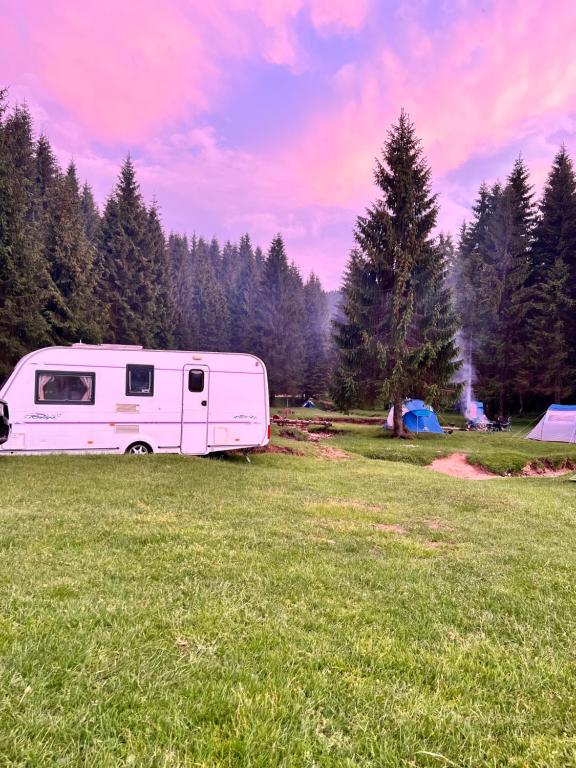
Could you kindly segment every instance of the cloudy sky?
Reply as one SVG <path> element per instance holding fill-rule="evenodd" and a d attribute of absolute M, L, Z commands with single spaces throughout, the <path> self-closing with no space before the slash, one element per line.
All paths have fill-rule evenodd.
<path fill-rule="evenodd" d="M 520 152 L 531 167 L 535 186 L 540 187 L 555 151 L 561 141 L 576 155 L 576 2 L 567 0 L 191 0 L 0 0 L 0 84 L 8 86 L 11 101 L 27 100 L 38 130 L 47 134 L 63 164 L 74 158 L 82 177 L 89 180 L 101 205 L 113 186 L 122 158 L 132 153 L 146 200 L 159 199 L 165 229 L 235 239 L 246 230 L 265 248 L 276 231 L 283 232 L 290 255 L 307 275 L 312 268 L 329 288 L 337 287 L 352 243 L 353 221 L 375 195 L 371 171 L 388 129 L 403 107 L 408 110 L 422 139 L 441 201 L 440 228 L 456 233 L 482 181 L 504 177 Z"/>

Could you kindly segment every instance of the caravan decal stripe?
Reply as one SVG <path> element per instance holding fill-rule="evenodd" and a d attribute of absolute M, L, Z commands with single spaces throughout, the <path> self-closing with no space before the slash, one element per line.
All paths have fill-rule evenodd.
<path fill-rule="evenodd" d="M 82 364 L 75 364 L 71 363 L 61 364 L 48 362 L 44 364 L 72 368 L 85 368 L 121 370 L 125 369 L 126 365 L 108 365 L 96 364 L 92 365 Z M 204 367 L 208 368 L 208 373 L 222 373 L 231 374 L 254 375 L 263 375 L 263 371 L 226 371 L 210 369 L 204 361 L 198 362 L 198 367 Z M 154 366 L 156 371 L 165 371 L 182 373 L 185 366 L 193 366 L 194 363 L 189 362 L 184 364 L 182 368 L 163 368 L 158 366 Z M 145 364 L 136 362 L 131 364 Z"/>
<path fill-rule="evenodd" d="M 14 422 L 15 425 L 39 425 L 44 426 L 49 425 L 53 426 L 60 425 L 76 425 L 80 426 L 91 425 L 111 425 L 115 426 L 134 425 L 163 425 L 198 424 L 237 424 L 241 425 L 252 424 L 260 425 L 260 422 L 252 421 L 240 421 L 236 420 L 230 421 L 136 421 L 129 422 L 123 421 L 113 421 L 107 420 L 105 421 L 92 421 L 88 422 L 74 421 L 36 421 Z"/>

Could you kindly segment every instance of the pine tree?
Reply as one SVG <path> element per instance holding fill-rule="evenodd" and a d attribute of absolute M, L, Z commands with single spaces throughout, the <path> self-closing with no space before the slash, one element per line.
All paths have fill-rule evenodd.
<path fill-rule="evenodd" d="M 61 176 L 54 154 L 47 138 L 42 134 L 38 140 L 36 145 L 35 158 L 35 193 L 37 204 L 37 213 L 38 219 L 44 223 L 49 214 L 50 196 L 57 182 Z"/>
<path fill-rule="evenodd" d="M 222 251 L 220 262 L 220 280 L 225 290 L 227 298 L 229 304 L 233 300 L 238 284 L 240 265 L 238 246 L 227 240 Z"/>
<path fill-rule="evenodd" d="M 339 362 L 336 378 L 335 395 L 343 397 L 338 404 L 344 407 L 377 399 L 393 402 L 394 407 L 394 436 L 403 436 L 402 403 L 406 396 L 419 394 L 435 399 L 450 382 L 457 367 L 454 361 L 455 349 L 453 340 L 457 325 L 444 284 L 445 268 L 431 234 L 436 222 L 437 202 L 430 188 L 430 170 L 425 161 L 413 126 L 403 111 L 397 125 L 390 130 L 383 154 L 383 162 L 377 161 L 375 179 L 383 196 L 358 221 L 355 235 L 360 251 L 353 253 L 345 280 L 343 308 L 346 319 L 338 328 Z"/>
<path fill-rule="evenodd" d="M 536 341 L 537 347 L 545 352 L 550 330 L 554 325 L 556 334 L 563 328 L 563 341 L 556 335 L 555 342 L 564 345 L 568 353 L 565 361 L 568 371 L 576 370 L 576 176 L 572 161 L 563 145 L 556 155 L 543 193 L 533 249 L 531 282 L 535 301 L 539 307 L 530 331 L 534 334 L 540 329 L 544 337 Z M 534 359 L 539 365 L 557 371 L 551 376 L 559 381 L 559 363 L 554 363 L 546 356 Z M 552 307 L 542 297 L 551 295 L 557 297 Z M 532 372 L 532 380 L 535 384 L 538 380 L 537 370 Z M 572 384 L 571 393 L 576 396 L 576 384 Z M 559 360 L 564 358 L 557 352 L 553 358 Z M 561 385 L 559 391 L 565 391 Z M 552 394 L 548 389 L 547 395 Z"/>
<path fill-rule="evenodd" d="M 377 356 L 371 354 L 367 329 L 371 327 L 374 302 L 374 274 L 369 261 L 357 247 L 351 252 L 344 276 L 341 292 L 340 311 L 333 323 L 334 329 L 334 339 L 337 350 L 336 363 L 331 384 L 331 392 L 335 403 L 339 409 L 348 412 L 353 407 L 366 404 L 371 405 L 377 401 L 379 394 L 380 367 Z"/>
<path fill-rule="evenodd" d="M 303 389 L 306 397 L 323 395 L 326 391 L 328 383 L 329 361 L 328 336 L 328 311 L 326 295 L 317 276 L 313 272 L 304 286 L 304 368 Z"/>
<path fill-rule="evenodd" d="M 222 256 L 217 238 L 213 237 L 210 243 L 208 252 L 209 254 L 209 260 L 211 264 L 214 277 L 218 282 L 222 282 Z"/>
<path fill-rule="evenodd" d="M 214 249 L 214 239 L 210 246 L 201 238 L 192 242 L 192 249 L 193 277 L 191 294 L 187 309 L 187 318 L 186 322 L 192 345 L 192 349 L 212 351 L 226 351 L 229 347 L 229 326 L 230 320 L 224 288 L 216 278 L 213 265 Z"/>
<path fill-rule="evenodd" d="M 5 118 L 5 93 L 0 95 L 0 379 L 6 376 L 16 361 L 29 351 L 50 343 L 50 328 L 46 310 L 46 306 L 53 289 L 43 257 L 41 243 L 34 228 L 35 214 L 35 202 L 34 185 L 36 174 L 31 118 L 27 108 L 17 107 Z"/>
<path fill-rule="evenodd" d="M 230 328 L 230 349 L 235 352 L 249 352 L 255 348 L 255 340 L 254 319 L 259 283 L 257 266 L 249 235 L 245 234 L 241 237 L 239 247 L 236 254 L 238 268 L 233 290 L 230 295 L 229 301 L 231 321 Z"/>
<path fill-rule="evenodd" d="M 488 332 L 494 320 L 497 297 L 495 293 L 498 283 L 494 265 L 489 258 L 491 239 L 490 232 L 495 203 L 499 188 L 491 190 L 484 182 L 480 187 L 478 197 L 473 207 L 473 221 L 461 229 L 457 258 L 456 279 L 456 306 L 462 326 L 463 351 L 468 358 L 472 351 L 478 357 L 482 355 Z"/>
<path fill-rule="evenodd" d="M 154 201 L 148 212 L 145 233 L 145 249 L 149 266 L 146 277 L 153 291 L 148 314 L 151 320 L 151 331 L 154 346 L 163 349 L 171 348 L 174 344 L 175 313 L 171 290 L 166 243 L 159 216 L 157 205 Z"/>
<path fill-rule="evenodd" d="M 282 238 L 279 233 L 273 240 L 264 263 L 255 315 L 256 350 L 267 366 L 270 393 L 271 397 L 287 392 L 292 394 L 299 393 L 302 385 L 304 352 L 302 319 L 303 311 L 302 282 L 298 271 L 288 263 Z"/>
<path fill-rule="evenodd" d="M 171 232 L 168 241 L 167 255 L 168 261 L 168 271 L 171 300 L 174 310 L 174 333 L 176 346 L 181 349 L 192 349 L 192 342 L 189 331 L 188 322 L 188 305 L 191 300 L 193 279 L 193 268 L 189 245 L 186 237 Z"/>
<path fill-rule="evenodd" d="M 524 351 L 528 344 L 528 329 L 527 320 L 531 310 L 529 285 L 530 279 L 531 249 L 535 216 L 531 188 L 528 182 L 528 171 L 520 158 L 516 161 L 505 188 L 496 185 L 492 191 L 493 207 L 490 218 L 488 242 L 485 257 L 488 280 L 484 279 L 482 287 L 489 311 L 486 315 L 486 340 L 477 358 L 480 385 L 485 393 L 496 400 L 499 416 L 503 418 L 506 405 L 514 394 L 518 397 L 521 407 L 528 384 L 528 361 Z"/>
<path fill-rule="evenodd" d="M 117 186 L 107 203 L 100 228 L 99 256 L 102 279 L 100 286 L 102 303 L 106 309 L 108 324 L 107 333 L 110 340 L 117 343 L 153 345 L 152 323 L 149 313 L 150 309 L 151 289 L 147 281 L 147 271 L 150 265 L 143 251 L 143 236 L 146 228 L 147 214 L 137 182 L 132 161 L 128 158 L 123 164 Z"/>
<path fill-rule="evenodd" d="M 98 320 L 98 312 L 94 296 L 97 280 L 95 269 L 96 251 L 86 236 L 81 208 L 81 202 L 75 166 L 71 163 L 65 176 L 59 174 L 46 189 L 46 208 L 43 244 L 44 254 L 55 290 L 47 306 L 50 314 L 52 340 L 58 344 L 77 341 L 96 342 L 102 340 Z"/>
<path fill-rule="evenodd" d="M 555 403 L 561 403 L 563 399 L 574 392 L 574 380 L 576 372 L 570 357 L 570 348 L 567 342 L 567 326 L 576 306 L 569 296 L 569 273 L 561 255 L 557 255 L 555 261 L 547 267 L 546 275 L 535 291 L 534 306 L 535 310 L 528 319 L 527 324 L 529 342 L 524 352 L 529 364 L 527 385 L 534 394 L 540 395 L 548 401 L 551 397 Z"/>
<path fill-rule="evenodd" d="M 82 189 L 80 205 L 85 234 L 91 244 L 96 247 L 98 242 L 100 223 L 100 216 L 94 198 L 92 191 L 87 182 L 85 182 Z"/>

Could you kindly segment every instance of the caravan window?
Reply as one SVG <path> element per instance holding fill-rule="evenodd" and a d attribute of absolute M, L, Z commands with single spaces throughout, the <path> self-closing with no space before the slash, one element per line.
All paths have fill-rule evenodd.
<path fill-rule="evenodd" d="M 204 389 L 204 370 L 189 370 L 189 378 L 188 387 L 190 392 L 202 392 Z"/>
<path fill-rule="evenodd" d="M 154 392 L 154 367 L 149 365 L 127 365 L 126 370 L 126 396 L 153 396 Z"/>
<path fill-rule="evenodd" d="M 76 404 L 93 405 L 95 401 L 95 373 L 90 373 L 41 371 L 37 371 L 35 382 L 35 403 Z"/>

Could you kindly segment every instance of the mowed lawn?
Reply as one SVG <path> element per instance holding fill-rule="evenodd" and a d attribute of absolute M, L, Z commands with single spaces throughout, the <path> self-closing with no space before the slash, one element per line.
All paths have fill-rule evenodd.
<path fill-rule="evenodd" d="M 171 457 L 0 457 L 0 766 L 168 766 L 288 768 L 336 766 L 576 766 L 576 484 L 568 478 L 509 478 L 472 482 L 438 475 L 416 464 L 367 458 L 359 449 L 381 440 L 370 425 L 333 438 L 329 445 L 351 450 L 352 459 L 328 459 L 320 446 L 303 445 L 304 455 L 259 454 L 248 464 L 242 460 Z M 539 444 L 539 454 L 556 447 Z"/>

